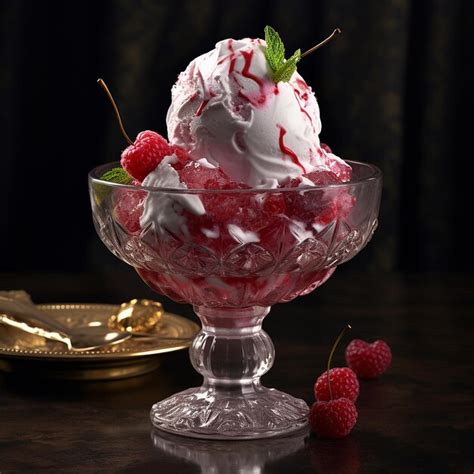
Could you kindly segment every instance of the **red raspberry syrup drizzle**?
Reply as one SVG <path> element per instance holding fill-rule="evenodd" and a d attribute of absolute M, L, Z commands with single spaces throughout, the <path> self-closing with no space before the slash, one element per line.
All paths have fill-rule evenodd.
<path fill-rule="evenodd" d="M 235 52 L 232 45 L 233 41 L 234 40 L 230 39 L 228 41 L 228 48 L 231 54 L 230 55 L 230 61 L 229 70 L 229 74 L 232 74 L 234 70 L 236 61 Z"/>
<path fill-rule="evenodd" d="M 203 111 L 209 102 L 213 97 L 216 97 L 216 95 L 211 89 L 207 90 L 205 81 L 200 70 L 198 70 L 198 74 L 204 93 L 204 97 L 198 109 L 195 114 L 196 116 L 200 116 L 203 112 Z"/>
<path fill-rule="evenodd" d="M 200 116 L 210 100 L 217 95 L 211 91 L 209 91 L 209 98 L 203 100 L 200 105 L 195 115 L 198 116 Z"/>
<path fill-rule="evenodd" d="M 286 132 L 285 128 L 280 125 L 276 125 L 280 129 L 279 140 L 279 146 L 282 153 L 290 157 L 293 162 L 303 170 L 303 173 L 307 173 L 305 169 L 300 162 L 295 152 L 289 148 L 284 144 L 284 136 Z"/>
<path fill-rule="evenodd" d="M 219 60 L 217 64 L 220 65 L 229 59 L 230 62 L 229 67 L 229 74 L 232 74 L 234 71 L 236 59 L 235 55 L 235 51 L 233 48 L 233 40 L 229 39 L 227 43 L 227 46 L 230 53 L 229 55 L 224 57 L 220 60 Z"/>
<path fill-rule="evenodd" d="M 300 88 L 305 91 L 301 96 L 302 99 L 306 101 L 307 99 L 308 101 L 308 95 L 307 90 L 308 92 L 309 87 L 304 80 L 300 79 L 301 78 L 296 78 L 296 81 Z"/>
<path fill-rule="evenodd" d="M 302 99 L 307 101 L 307 93 L 304 93 L 302 97 L 301 94 L 299 90 L 295 88 L 294 89 L 295 98 L 297 102 L 301 112 L 306 115 L 310 122 L 312 127 L 313 131 L 315 131 L 315 129 L 313 121 L 311 117 L 307 111 L 303 108 L 299 99 L 304 97 L 306 95 L 306 99 Z"/>
<path fill-rule="evenodd" d="M 264 104 L 266 100 L 266 96 L 264 92 L 264 81 L 260 78 L 250 72 L 250 69 L 253 57 L 253 50 L 249 51 L 242 51 L 240 52 L 245 61 L 244 66 L 241 72 L 242 76 L 243 76 L 253 81 L 258 85 L 259 89 L 259 94 L 255 97 L 250 97 L 246 95 L 240 89 L 239 96 L 256 106 Z"/>
<path fill-rule="evenodd" d="M 238 95 L 242 98 L 256 107 L 264 105 L 266 102 L 267 95 L 269 95 L 269 89 L 275 95 L 279 94 L 278 85 L 271 83 L 271 88 L 269 82 L 251 73 L 250 70 L 253 58 L 254 52 L 253 50 L 247 51 L 239 51 L 244 60 L 244 65 L 242 71 L 235 71 L 237 56 L 233 46 L 233 40 L 229 39 L 227 43 L 229 54 L 218 61 L 219 66 L 228 60 L 229 62 L 229 75 L 233 78 L 240 88 Z M 235 73 L 238 73 L 247 78 L 255 82 L 259 86 L 259 91 L 257 94 L 247 95 L 242 92 L 243 86 L 237 78 Z M 253 39 L 252 43 L 261 43 L 260 41 Z M 201 106 L 199 110 L 202 113 Z M 202 108 L 204 108 L 207 103 L 206 103 Z"/>

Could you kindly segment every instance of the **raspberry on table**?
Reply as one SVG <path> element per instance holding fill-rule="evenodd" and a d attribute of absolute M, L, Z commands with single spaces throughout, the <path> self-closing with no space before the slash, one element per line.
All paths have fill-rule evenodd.
<path fill-rule="evenodd" d="M 345 356 L 348 366 L 356 373 L 359 378 L 373 379 L 378 377 L 386 371 L 391 364 L 392 356 L 390 348 L 386 342 L 382 340 L 377 340 L 371 344 L 359 339 L 355 339 L 349 343 L 346 349 Z"/>
<path fill-rule="evenodd" d="M 143 180 L 149 173 L 155 169 L 165 156 L 173 155 L 174 151 L 172 147 L 163 136 L 153 131 L 147 130 L 139 133 L 136 138 L 134 143 L 126 148 L 122 153 L 121 158 L 121 165 L 132 177 L 139 180 Z"/>
<path fill-rule="evenodd" d="M 309 416 L 309 421 L 312 431 L 322 438 L 328 438 L 333 439 L 345 437 L 350 433 L 356 423 L 358 414 L 353 401 L 346 398 L 339 398 L 327 401 L 317 401 L 312 405 Z"/>
<path fill-rule="evenodd" d="M 335 368 L 330 369 L 329 374 L 332 395 L 335 399 L 344 397 L 354 402 L 357 400 L 359 393 L 359 383 L 356 375 L 353 370 L 347 367 Z M 328 383 L 328 372 L 324 371 L 318 378 L 314 386 L 314 390 L 315 398 L 320 401 L 327 401 L 331 400 Z"/>

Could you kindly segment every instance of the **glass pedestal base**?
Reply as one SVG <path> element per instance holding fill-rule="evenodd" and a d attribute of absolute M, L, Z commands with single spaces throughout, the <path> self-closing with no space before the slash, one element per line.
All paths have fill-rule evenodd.
<path fill-rule="evenodd" d="M 304 401 L 274 389 L 269 389 L 261 385 L 260 378 L 271 368 L 274 358 L 274 347 L 268 334 L 262 330 L 262 321 L 269 311 L 270 307 L 232 308 L 215 308 L 197 307 L 195 309 L 203 324 L 202 330 L 195 338 L 190 349 L 190 359 L 194 367 L 204 378 L 203 386 L 183 391 L 153 405 L 151 412 L 151 421 L 156 428 L 175 434 L 190 437 L 221 440 L 235 440 L 265 438 L 283 435 L 299 430 L 307 425 L 308 406 Z"/>
<path fill-rule="evenodd" d="M 285 435 L 299 430 L 307 425 L 308 407 L 304 401 L 274 389 L 268 389 L 259 385 L 252 385 L 246 390 L 244 386 L 237 394 L 233 390 L 219 389 L 205 386 L 186 390 L 153 405 L 151 412 L 151 421 L 156 428 L 178 435 L 191 437 L 222 440 L 227 439 L 237 440 L 265 438 Z"/>

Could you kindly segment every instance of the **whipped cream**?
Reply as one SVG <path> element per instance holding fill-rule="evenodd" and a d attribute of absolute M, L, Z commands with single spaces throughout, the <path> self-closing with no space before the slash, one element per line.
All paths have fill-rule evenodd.
<path fill-rule="evenodd" d="M 188 230 L 185 216 L 183 216 L 183 209 L 195 215 L 201 216 L 205 214 L 205 209 L 199 196 L 198 195 L 182 193 L 168 193 L 157 190 L 157 192 L 149 192 L 144 203 L 144 211 L 140 219 L 140 226 L 145 229 L 151 226 L 154 231 L 161 233 L 166 230 L 176 235 L 188 235 Z M 179 173 L 171 166 L 177 159 L 176 155 L 171 155 L 164 158 L 154 171 L 150 172 L 142 183 L 145 187 L 187 189 L 186 185 L 180 181 Z"/>

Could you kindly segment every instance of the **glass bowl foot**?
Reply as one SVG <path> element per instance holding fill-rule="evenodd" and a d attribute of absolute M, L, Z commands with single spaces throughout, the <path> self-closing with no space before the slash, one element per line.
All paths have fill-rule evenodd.
<path fill-rule="evenodd" d="M 153 405 L 150 416 L 153 425 L 158 429 L 179 435 L 197 438 L 228 440 L 257 439 L 285 435 L 299 430 L 307 425 L 308 407 L 304 401 L 274 389 L 268 389 L 264 387 L 252 387 L 249 391 L 243 390 L 237 394 L 231 390 L 225 390 L 202 386 L 185 390 Z"/>

